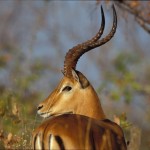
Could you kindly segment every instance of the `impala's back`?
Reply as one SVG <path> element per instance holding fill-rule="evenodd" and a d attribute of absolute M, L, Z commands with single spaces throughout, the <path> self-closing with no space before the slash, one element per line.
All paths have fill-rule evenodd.
<path fill-rule="evenodd" d="M 33 146 L 34 149 L 56 149 L 60 150 L 67 149 L 81 149 L 108 150 L 126 150 L 126 146 L 122 130 L 118 125 L 108 120 L 98 121 L 95 120 L 85 116 L 80 115 L 66 114 L 65 115 L 61 115 L 56 117 L 53 117 L 48 120 L 41 125 L 34 131 L 33 136 L 34 137 Z"/>

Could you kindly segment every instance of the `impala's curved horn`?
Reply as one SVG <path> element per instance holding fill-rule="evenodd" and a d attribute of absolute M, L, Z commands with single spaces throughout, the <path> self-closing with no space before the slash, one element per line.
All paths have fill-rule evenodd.
<path fill-rule="evenodd" d="M 103 33 L 105 25 L 105 18 L 102 6 L 101 7 L 101 13 L 102 19 L 101 26 L 98 32 L 92 39 L 85 42 L 74 47 L 68 51 L 65 57 L 64 66 L 64 75 L 68 77 L 71 77 L 72 75 L 72 69 L 74 69 L 75 71 L 76 65 L 80 57 L 85 53 L 89 51 L 106 43 L 113 37 L 116 31 L 117 25 L 117 18 L 116 11 L 114 5 L 112 5 L 113 11 L 113 25 L 111 30 L 109 34 L 105 37 L 100 40 L 99 40 Z"/>

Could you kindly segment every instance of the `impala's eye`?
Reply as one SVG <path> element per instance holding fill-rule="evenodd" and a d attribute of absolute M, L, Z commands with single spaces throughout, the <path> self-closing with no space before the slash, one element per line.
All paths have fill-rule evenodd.
<path fill-rule="evenodd" d="M 72 88 L 73 87 L 67 86 L 63 88 L 62 91 L 70 91 Z"/>

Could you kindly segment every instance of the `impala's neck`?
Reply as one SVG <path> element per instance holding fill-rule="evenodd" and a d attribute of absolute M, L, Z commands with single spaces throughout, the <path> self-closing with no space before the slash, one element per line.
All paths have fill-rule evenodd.
<path fill-rule="evenodd" d="M 88 86 L 85 92 L 83 91 L 85 93 L 82 93 L 82 97 L 80 97 L 80 100 L 82 101 L 82 105 L 81 103 L 79 104 L 81 106 L 78 106 L 77 111 L 74 113 L 84 115 L 95 119 L 98 120 L 104 119 L 106 118 L 104 113 L 99 99 L 98 96 L 95 91 L 93 87 L 90 84 L 89 88 Z"/>

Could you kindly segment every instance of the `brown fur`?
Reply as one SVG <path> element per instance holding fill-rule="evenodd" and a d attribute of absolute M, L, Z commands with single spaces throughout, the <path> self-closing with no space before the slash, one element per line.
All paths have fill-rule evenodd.
<path fill-rule="evenodd" d="M 94 119 L 85 116 L 72 114 L 64 114 L 66 115 L 62 115 L 55 117 L 53 117 L 46 121 L 42 124 L 34 131 L 33 136 L 33 137 L 38 136 L 40 135 L 40 139 L 45 143 L 43 143 L 44 147 L 40 146 L 44 149 L 48 149 L 49 147 L 49 136 L 51 135 L 62 138 L 61 139 L 62 144 L 63 144 L 65 149 L 84 149 L 105 150 L 126 150 L 126 146 L 123 133 L 122 130 L 117 124 L 107 120 L 104 120 L 98 121 Z M 33 148 L 37 148 L 39 147 L 35 144 L 36 142 L 33 143 Z M 55 149 L 55 145 L 53 145 L 54 147 L 53 148 Z"/>

